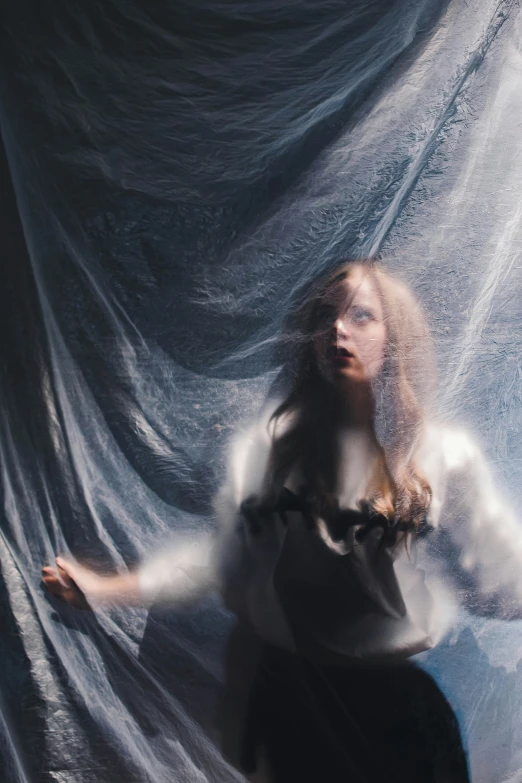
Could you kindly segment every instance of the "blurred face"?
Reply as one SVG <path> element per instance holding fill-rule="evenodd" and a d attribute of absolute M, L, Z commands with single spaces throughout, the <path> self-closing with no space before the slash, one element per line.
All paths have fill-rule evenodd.
<path fill-rule="evenodd" d="M 355 267 L 349 277 L 331 286 L 319 304 L 313 340 L 313 345 L 318 368 L 324 378 L 334 384 L 369 382 L 378 376 L 383 366 L 386 338 L 386 329 L 381 299 L 370 275 L 361 268 Z"/>

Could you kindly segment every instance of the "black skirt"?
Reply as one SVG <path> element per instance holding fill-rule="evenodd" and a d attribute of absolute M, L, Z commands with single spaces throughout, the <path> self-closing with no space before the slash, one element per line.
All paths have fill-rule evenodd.
<path fill-rule="evenodd" d="M 271 650 L 260 667 L 251 695 L 245 728 L 243 766 L 252 772 L 261 749 L 267 760 L 275 783 L 386 783 L 469 783 L 468 767 L 457 720 L 448 702 L 432 678 L 411 662 L 382 666 L 330 667 L 313 663 L 299 656 Z"/>

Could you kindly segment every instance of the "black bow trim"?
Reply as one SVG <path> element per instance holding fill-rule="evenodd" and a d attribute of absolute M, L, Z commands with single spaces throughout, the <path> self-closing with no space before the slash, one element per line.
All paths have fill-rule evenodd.
<path fill-rule="evenodd" d="M 315 529 L 315 519 L 312 503 L 302 495 L 298 495 L 284 487 L 277 500 L 272 503 L 265 502 L 261 503 L 256 496 L 250 496 L 241 504 L 240 511 L 253 534 L 259 534 L 265 524 L 269 522 L 273 515 L 278 515 L 285 527 L 288 523 L 287 513 L 293 511 L 301 513 L 308 529 Z M 346 509 L 339 509 L 338 505 L 333 509 L 321 509 L 318 515 L 325 519 L 333 540 L 343 540 L 346 536 L 349 528 L 359 526 L 356 536 L 357 541 L 363 541 L 375 527 L 381 527 L 386 534 L 394 527 L 384 515 L 378 513 L 368 504 L 364 502 L 360 510 Z"/>
<path fill-rule="evenodd" d="M 339 508 L 337 500 L 333 509 L 320 502 L 316 504 L 302 494 L 296 494 L 285 487 L 275 502 L 260 502 L 258 497 L 254 495 L 248 497 L 240 506 L 241 515 L 253 535 L 259 535 L 265 526 L 272 521 L 276 514 L 284 525 L 288 525 L 287 513 L 293 511 L 299 512 L 302 516 L 306 526 L 310 530 L 316 529 L 316 518 L 321 517 L 326 523 L 332 540 L 338 542 L 346 539 L 350 529 L 355 528 L 355 540 L 362 544 L 375 529 L 380 528 L 382 532 L 380 546 L 394 546 L 401 538 L 401 534 L 411 533 L 414 529 L 413 523 L 403 520 L 391 520 L 374 510 L 368 502 L 362 502 L 359 510 Z M 415 530 L 416 537 L 425 535 L 431 529 L 426 518 Z"/>
<path fill-rule="evenodd" d="M 303 498 L 297 495 L 286 488 L 283 488 L 277 500 L 272 503 L 261 503 L 257 497 L 253 495 L 249 497 L 241 504 L 240 509 L 241 514 L 248 524 L 253 534 L 259 534 L 264 526 L 275 514 L 279 515 L 282 522 L 286 527 L 288 523 L 287 514 L 290 511 L 296 511 L 301 513 L 308 528 L 312 530 L 315 524 L 310 504 Z"/>

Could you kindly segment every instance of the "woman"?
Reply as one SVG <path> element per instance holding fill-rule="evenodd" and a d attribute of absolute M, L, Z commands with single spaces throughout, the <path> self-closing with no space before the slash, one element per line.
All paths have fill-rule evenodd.
<path fill-rule="evenodd" d="M 216 539 L 204 537 L 164 553 L 134 573 L 107 578 L 61 558 L 42 575 L 49 591 L 77 606 L 100 602 L 189 602 L 216 587 L 240 620 L 230 646 L 223 740 L 225 754 L 246 772 L 253 772 L 262 756 L 274 781 L 383 781 L 450 783 L 470 780 L 457 723 L 450 707 L 431 678 L 407 659 L 434 646 L 449 628 L 458 595 L 468 608 L 507 617 L 522 617 L 522 532 L 495 494 L 480 453 L 465 434 L 428 422 L 426 412 L 433 371 L 429 334 L 418 304 L 406 287 L 372 264 L 347 263 L 319 283 L 299 311 L 300 324 L 292 332 L 289 390 L 283 400 L 233 445 L 228 480 L 216 501 L 222 528 Z"/>

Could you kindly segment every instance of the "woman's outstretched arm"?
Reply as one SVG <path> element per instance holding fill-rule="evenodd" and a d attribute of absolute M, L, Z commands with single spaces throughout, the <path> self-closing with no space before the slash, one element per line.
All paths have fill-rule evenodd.
<path fill-rule="evenodd" d="M 50 593 L 71 605 L 88 609 L 90 604 L 137 605 L 149 606 L 155 604 L 178 606 L 191 606 L 213 591 L 226 594 L 226 600 L 241 603 L 244 599 L 244 585 L 248 578 L 249 563 L 241 528 L 237 525 L 240 503 L 249 495 L 259 493 L 267 463 L 271 442 L 268 432 L 269 413 L 232 442 L 229 454 L 227 477 L 215 500 L 215 513 L 217 528 L 214 532 L 197 531 L 192 534 L 179 536 L 135 569 L 125 574 L 106 576 L 63 557 L 56 558 L 56 566 L 45 567 L 42 573 L 43 581 Z"/>
<path fill-rule="evenodd" d="M 74 607 L 86 609 L 93 605 L 149 606 L 153 604 L 165 604 L 177 606 L 194 604 L 217 587 L 216 535 L 201 533 L 191 537 L 179 538 L 145 561 L 134 570 L 123 574 L 105 575 L 62 557 L 56 558 L 56 566 L 45 566 L 42 571 L 43 582 L 50 593 Z"/>

